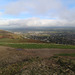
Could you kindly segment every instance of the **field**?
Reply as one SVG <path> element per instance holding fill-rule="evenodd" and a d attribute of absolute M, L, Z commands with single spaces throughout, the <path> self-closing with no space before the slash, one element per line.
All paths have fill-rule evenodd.
<path fill-rule="evenodd" d="M 47 48 L 51 48 L 64 49 L 75 49 L 75 46 L 73 45 L 65 45 L 57 44 L 53 44 L 41 43 L 36 44 L 38 43 L 25 43 L 27 44 L 23 43 L 0 43 L 0 45 L 11 46 L 9 47 L 20 48 L 24 49 L 22 48 L 31 49 L 38 49 Z"/>
<path fill-rule="evenodd" d="M 14 48 L 2 46 L 0 46 L 0 75 L 25 75 L 23 74 L 30 75 L 39 75 L 39 74 L 43 75 L 47 75 L 52 74 L 50 75 L 57 74 L 63 75 L 65 74 L 69 75 L 70 74 L 74 75 L 75 73 L 74 74 L 75 67 L 74 69 L 75 63 L 75 59 L 74 61 L 75 57 L 75 50 L 73 49 L 67 49 L 69 50 L 63 49 L 24 49 Z M 65 58 L 66 56 L 67 58 L 67 59 Z"/>
<path fill-rule="evenodd" d="M 28 39 L 14 39 L 6 38 L 2 38 L 1 40 L 0 38 L 0 43 L 44 43 L 38 40 Z"/>
<path fill-rule="evenodd" d="M 75 57 L 75 53 L 70 54 L 68 53 L 64 53 L 60 54 L 57 54 L 57 56 L 68 56 Z"/>
<path fill-rule="evenodd" d="M 15 35 L 10 33 L 10 37 L 8 32 L 8 35 L 7 32 L 2 31 L 0 36 L 3 36 L 0 39 L 0 75 L 75 75 L 75 46 L 73 45 L 56 44 L 54 43 L 46 43 L 38 40 L 28 39 L 23 38 L 21 35 Z M 5 34 L 7 35 L 2 35 Z"/>

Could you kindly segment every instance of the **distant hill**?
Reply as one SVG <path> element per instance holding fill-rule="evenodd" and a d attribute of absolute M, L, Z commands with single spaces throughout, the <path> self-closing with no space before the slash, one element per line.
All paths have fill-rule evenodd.
<path fill-rule="evenodd" d="M 7 38 L 14 39 L 19 38 L 19 35 L 14 34 L 11 32 L 9 32 L 4 30 L 0 30 L 0 38 Z"/>
<path fill-rule="evenodd" d="M 75 32 L 75 27 L 28 27 L 26 28 L 7 28 L 3 30 L 6 30 L 14 32 L 19 32 L 26 33 L 30 31 L 59 31 L 57 32 L 62 31 L 62 32 L 66 31 L 64 32 L 73 31 Z"/>
<path fill-rule="evenodd" d="M 0 30 L 0 34 L 9 34 L 10 32 L 4 30 Z"/>
<path fill-rule="evenodd" d="M 15 34 L 11 32 L 3 30 L 0 30 L 0 43 L 43 43 L 41 41 L 37 40 L 30 39 L 24 38 L 22 34 Z"/>

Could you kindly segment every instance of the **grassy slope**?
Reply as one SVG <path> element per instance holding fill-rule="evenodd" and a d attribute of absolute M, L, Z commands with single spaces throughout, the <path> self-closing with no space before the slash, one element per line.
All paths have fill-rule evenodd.
<path fill-rule="evenodd" d="M 0 39 L 0 44 L 2 43 L 6 44 L 4 43 L 42 43 L 42 42 L 38 40 L 28 39 L 13 39 L 7 38 L 4 38 Z"/>
<path fill-rule="evenodd" d="M 22 35 L 17 35 L 6 31 L 0 30 L 0 35 L 3 36 L 0 40 L 0 45 L 4 45 L 9 46 L 16 48 L 25 48 L 32 49 L 45 48 L 53 48 L 66 49 L 75 49 L 75 46 L 70 45 L 66 45 L 54 44 L 45 44 L 47 43 L 43 44 L 43 42 L 36 40 L 28 39 L 24 39 L 23 40 Z M 31 44 L 33 43 L 42 43 L 40 44 Z M 25 43 L 32 43 L 30 44 L 23 44 Z M 12 44 L 11 45 L 11 43 L 12 43 Z"/>
<path fill-rule="evenodd" d="M 28 58 L 30 59 L 27 58 L 20 62 L 15 63 L 10 65 L 7 65 L 7 67 L 3 66 L 5 67 L 0 68 L 0 75 L 41 75 L 39 74 L 44 75 L 50 75 L 48 74 L 53 75 L 53 74 L 60 75 L 75 75 L 75 71 L 74 73 L 75 69 L 75 60 L 69 59 L 66 60 L 65 58 L 61 58 L 57 57 L 58 58 L 52 57 L 44 59 L 42 59 L 38 57 L 33 57 L 35 58 Z"/>
<path fill-rule="evenodd" d="M 31 53 L 30 53 L 26 51 L 19 50 L 17 51 L 18 50 L 11 48 L 13 49 L 7 48 L 5 51 L 5 49 L 1 51 L 0 52 L 0 75 L 26 75 L 24 74 L 29 75 L 50 75 L 48 74 L 54 75 L 52 74 L 57 75 L 75 75 L 74 70 L 75 72 L 75 60 L 72 59 L 60 58 L 60 56 L 68 56 L 72 57 L 71 56 L 75 57 L 75 54 L 58 54 L 56 57 L 56 55 L 52 57 L 44 58 L 40 57 L 36 57 L 38 56 L 34 54 L 37 53 L 32 51 Z M 0 45 L 11 46 L 9 47 L 20 48 L 34 49 L 43 48 L 53 48 L 68 49 L 75 49 L 75 46 L 70 45 L 66 45 L 52 44 L 45 44 L 47 43 L 43 44 L 44 43 L 38 44 L 32 44 L 33 42 L 35 43 L 39 42 L 38 43 L 40 42 L 37 41 L 26 39 L 25 40 L 20 38 L 21 39 L 15 39 L 18 38 L 18 37 L 19 36 L 15 35 L 16 37 L 14 39 L 8 38 L 4 38 L 0 39 Z M 25 43 L 31 43 L 29 44 L 23 44 Z M 12 36 L 14 36 L 13 33 Z"/>
<path fill-rule="evenodd" d="M 7 31 L 1 30 L 0 31 L 0 43 L 42 43 L 42 42 L 38 40 L 28 39 L 24 39 L 21 34 L 15 34 Z"/>
<path fill-rule="evenodd" d="M 4 44 L 6 43 L 1 43 L 0 45 L 3 45 L 12 47 L 16 48 L 20 48 L 33 49 L 38 49 L 47 48 L 51 48 L 64 49 L 75 49 L 75 46 L 71 45 L 66 45 L 54 44 L 48 44 L 44 43 L 43 45 L 43 43 L 37 44 L 36 43 L 32 44 L 33 43 L 26 44 L 20 43 L 22 44 L 16 43 L 18 44 L 14 43 L 9 44 L 11 43 Z"/>
<path fill-rule="evenodd" d="M 62 53 L 60 54 L 55 55 L 58 56 L 68 56 L 75 57 L 75 53 L 70 53 L 72 54 L 66 53 Z"/>
<path fill-rule="evenodd" d="M 67 59 L 63 57 L 60 57 L 60 55 L 58 56 L 51 56 L 48 54 L 50 50 L 48 51 L 47 49 L 46 52 L 42 48 L 42 52 L 41 49 L 37 51 L 37 49 L 33 51 L 34 50 L 30 50 L 30 51 L 27 49 L 28 50 L 24 49 L 26 50 L 22 49 L 24 50 L 18 50 L 13 48 L 7 47 L 2 47 L 4 46 L 0 47 L 0 75 L 50 75 L 48 74 L 53 75 L 53 74 L 60 75 L 75 75 L 75 71 L 74 73 L 75 67 L 75 60 L 71 58 L 69 60 L 69 57 Z M 68 55 L 69 56 L 71 57 L 72 56 Z M 44 53 L 46 54 L 43 54 Z"/>

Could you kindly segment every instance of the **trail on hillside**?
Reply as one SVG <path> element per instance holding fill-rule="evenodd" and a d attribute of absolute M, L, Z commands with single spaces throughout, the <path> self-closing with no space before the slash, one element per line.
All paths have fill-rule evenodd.
<path fill-rule="evenodd" d="M 19 53 L 19 55 L 21 55 L 21 56 L 27 56 L 27 55 L 31 55 L 31 56 L 49 57 L 55 54 L 60 54 L 60 53 L 75 53 L 75 50 L 74 49 L 47 49 L 45 48 L 45 49 L 21 49 L 21 48 L 12 48 L 12 47 L 0 46 L 0 59 L 3 56 L 3 57 L 10 56 L 13 57 L 15 55 L 17 56 L 18 53 Z M 12 54 L 13 54 L 13 55 Z M 12 55 L 12 56 L 11 55 Z"/>

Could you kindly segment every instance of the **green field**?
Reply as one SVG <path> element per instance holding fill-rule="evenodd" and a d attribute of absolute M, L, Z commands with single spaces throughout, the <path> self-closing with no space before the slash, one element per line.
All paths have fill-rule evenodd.
<path fill-rule="evenodd" d="M 57 56 L 68 56 L 75 57 L 75 53 L 67 54 L 68 53 L 64 53 L 60 54 L 57 54 Z"/>
<path fill-rule="evenodd" d="M 75 49 L 75 46 L 73 45 L 66 45 L 56 44 L 52 44 L 42 43 L 36 44 L 38 43 L 28 43 L 30 44 L 26 43 L 28 44 L 20 43 L 21 44 L 17 43 L 0 43 L 0 45 L 8 46 L 16 48 L 21 48 L 32 49 L 36 49 L 47 48 L 51 48 L 64 49 Z"/>

